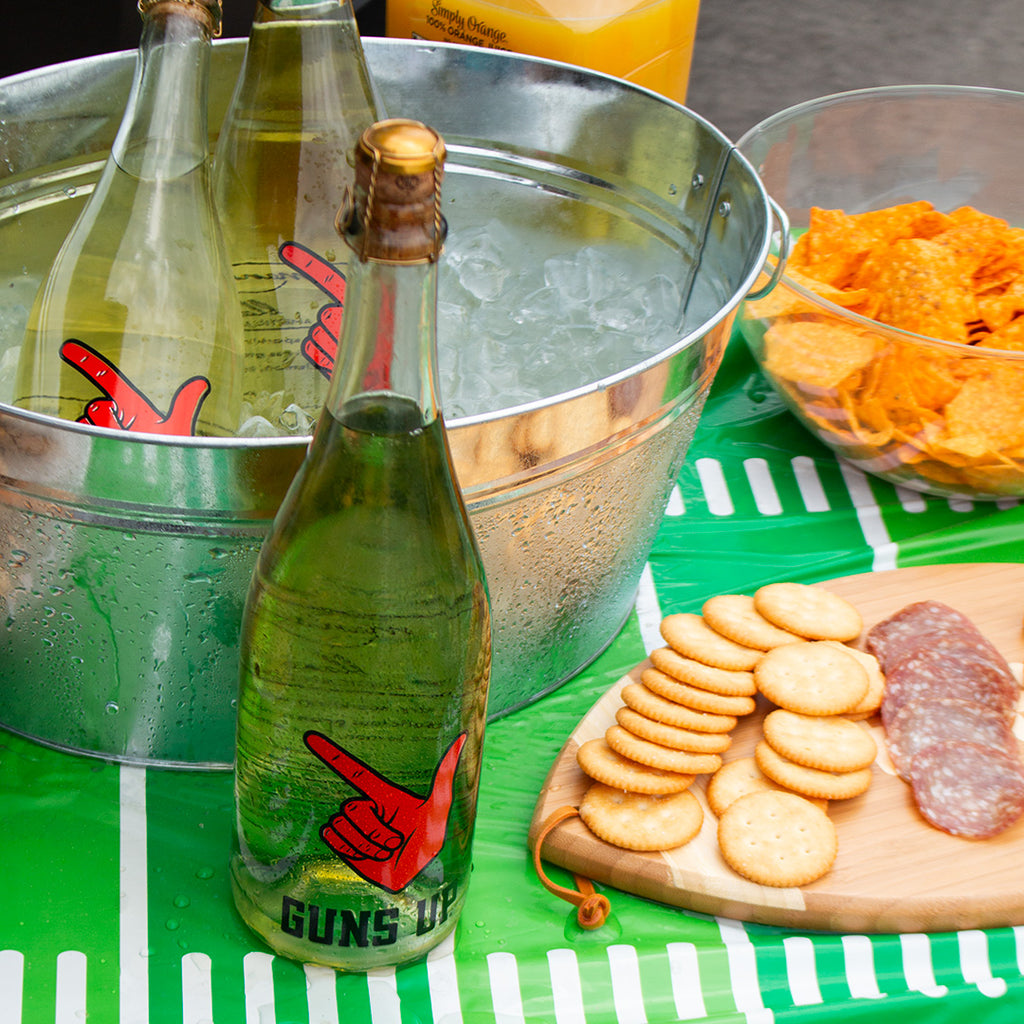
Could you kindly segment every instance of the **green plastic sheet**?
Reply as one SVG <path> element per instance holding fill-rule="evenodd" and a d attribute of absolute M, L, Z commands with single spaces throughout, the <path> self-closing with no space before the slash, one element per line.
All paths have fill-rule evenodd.
<path fill-rule="evenodd" d="M 536 703 L 488 726 L 471 889 L 455 939 L 421 964 L 342 976 L 272 957 L 246 929 L 232 908 L 226 872 L 232 817 L 231 774 L 144 769 L 73 756 L 0 731 L 0 867 L 5 885 L 0 903 L 0 1024 L 564 1024 L 657 1024 L 696 1019 L 714 1022 L 837 1021 L 958 1022 L 973 1015 L 992 1024 L 1016 1024 L 1024 1014 L 1024 932 L 1020 928 L 928 935 L 847 935 L 797 932 L 693 914 L 609 889 L 612 918 L 597 932 L 580 931 L 571 908 L 542 889 L 525 847 L 527 830 L 545 775 L 569 734 L 589 708 L 655 644 L 660 615 L 697 608 L 711 593 L 745 591 L 775 579 L 817 580 L 875 569 L 943 561 L 1021 561 L 1024 509 L 1015 502 L 974 504 L 909 495 L 840 464 L 785 412 L 736 337 L 732 340 L 640 585 L 635 613 L 612 643 L 584 672 Z M 553 879 L 570 885 L 568 874 L 550 866 Z"/>

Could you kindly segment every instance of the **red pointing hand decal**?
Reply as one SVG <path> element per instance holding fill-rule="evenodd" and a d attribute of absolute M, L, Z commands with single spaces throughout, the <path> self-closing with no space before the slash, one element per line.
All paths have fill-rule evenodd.
<path fill-rule="evenodd" d="M 453 778 L 467 734 L 461 734 L 448 749 L 436 769 L 429 794 L 423 798 L 391 782 L 320 733 L 311 730 L 303 736 L 307 747 L 329 768 L 364 795 L 349 798 L 321 829 L 321 838 L 342 859 L 364 878 L 392 892 L 400 892 L 440 850 L 444 842 L 453 792 Z"/>
<path fill-rule="evenodd" d="M 331 376 L 337 357 L 346 286 L 343 274 L 328 261 L 295 242 L 289 242 L 281 246 L 279 253 L 282 260 L 319 288 L 333 300 L 320 309 L 317 321 L 307 334 L 302 346 L 305 357 L 327 378 Z M 385 305 L 377 311 L 378 331 L 374 353 L 361 384 L 367 391 L 390 387 L 390 367 L 393 339 L 394 312 L 388 301 L 389 296 L 385 296 Z"/>
<path fill-rule="evenodd" d="M 199 376 L 186 380 L 178 389 L 166 414 L 161 413 L 120 371 L 103 356 L 89 346 L 70 338 L 61 345 L 60 354 L 63 361 L 87 378 L 106 396 L 88 403 L 78 422 L 127 431 L 152 433 L 164 435 L 194 435 L 201 405 L 210 391 L 209 379 Z"/>
<path fill-rule="evenodd" d="M 330 377 L 336 358 L 345 294 L 345 278 L 334 266 L 310 250 L 293 241 L 281 246 L 279 253 L 282 260 L 322 290 L 334 301 L 322 307 L 316 324 L 310 329 L 301 347 L 305 356 L 325 377 Z"/>

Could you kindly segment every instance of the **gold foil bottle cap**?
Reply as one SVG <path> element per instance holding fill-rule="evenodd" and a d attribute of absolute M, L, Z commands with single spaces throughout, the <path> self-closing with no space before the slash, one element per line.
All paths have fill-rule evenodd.
<path fill-rule="evenodd" d="M 440 196 L 446 150 L 441 136 L 433 129 L 417 121 L 395 118 L 376 123 L 364 131 L 355 149 L 355 191 L 339 214 L 338 230 L 363 261 L 406 263 L 435 261 L 441 253 L 446 225 L 440 211 Z"/>
<path fill-rule="evenodd" d="M 392 175 L 414 176 L 434 172 L 435 168 L 442 167 L 446 156 L 445 146 L 442 138 L 435 130 L 418 121 L 396 118 L 392 118 L 376 123 L 365 130 L 358 143 L 358 157 L 376 164 L 381 172 Z"/>
<path fill-rule="evenodd" d="M 222 28 L 222 0 L 138 0 L 137 6 L 141 16 L 145 17 L 165 13 L 171 9 L 185 8 L 185 13 L 189 14 L 197 20 L 205 22 L 212 37 L 220 37 Z"/>

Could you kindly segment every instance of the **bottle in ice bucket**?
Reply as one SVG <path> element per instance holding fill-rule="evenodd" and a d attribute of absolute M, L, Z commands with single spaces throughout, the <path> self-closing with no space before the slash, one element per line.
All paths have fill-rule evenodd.
<path fill-rule="evenodd" d="M 214 162 L 215 195 L 242 306 L 245 347 L 243 387 L 246 423 L 242 433 L 262 435 L 309 434 L 326 394 L 334 354 L 304 343 L 308 326 L 328 304 L 331 318 L 341 316 L 347 251 L 333 230 L 334 216 L 352 173 L 348 160 L 363 129 L 385 116 L 368 70 L 350 0 L 264 0 L 257 5 L 240 75 L 220 132 Z M 332 264 L 340 271 L 327 285 L 308 271 L 322 260 Z"/>
<path fill-rule="evenodd" d="M 467 892 L 490 667 L 489 607 L 482 564 L 453 470 L 438 401 L 435 361 L 436 263 L 445 230 L 439 207 L 444 144 L 434 131 L 415 121 L 386 120 L 368 128 L 356 147 L 356 189 L 337 222 L 352 255 L 338 363 L 310 447 L 258 557 L 243 617 L 236 767 L 237 845 L 230 864 L 235 901 L 244 919 L 274 950 L 297 959 L 353 970 L 398 963 L 423 954 L 453 930 Z M 322 262 L 312 272 L 329 276 L 333 268 Z"/>
<path fill-rule="evenodd" d="M 31 311 L 17 371 L 14 404 L 30 410 L 115 429 L 165 434 L 233 435 L 239 426 L 242 357 L 240 311 L 212 199 L 206 110 L 211 38 L 220 32 L 221 0 L 141 0 L 142 31 L 134 77 L 123 118 L 96 186 L 57 255 Z"/>

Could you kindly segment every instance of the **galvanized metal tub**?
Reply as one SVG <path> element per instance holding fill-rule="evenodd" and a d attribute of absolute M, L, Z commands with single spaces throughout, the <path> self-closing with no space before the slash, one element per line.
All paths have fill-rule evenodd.
<path fill-rule="evenodd" d="M 490 716 L 504 715 L 560 685 L 604 650 L 630 613 L 640 576 L 729 334 L 735 310 L 763 268 L 772 226 L 772 207 L 751 167 L 714 128 L 680 106 L 611 78 L 558 64 L 494 51 L 369 38 L 365 50 L 390 112 L 420 119 L 438 128 L 449 146 L 445 210 L 453 235 L 471 225 L 505 219 L 564 252 L 604 238 L 644 256 L 661 253 L 690 293 L 680 336 L 653 357 L 542 400 L 448 422 L 456 463 L 487 568 L 495 626 Z M 132 437 L 22 412 L 0 401 L 0 589 L 6 620 L 0 635 L 0 724 L 57 747 L 148 765 L 223 767 L 232 762 L 239 621 L 250 572 L 261 541 L 306 447 L 304 439 L 227 440 Z M 8 78 L 0 92 L 0 370 L 16 348 L 35 288 L 97 175 L 118 123 L 135 55 L 122 52 Z M 242 42 L 228 41 L 215 47 L 210 124 L 218 126 L 241 60 Z"/>

